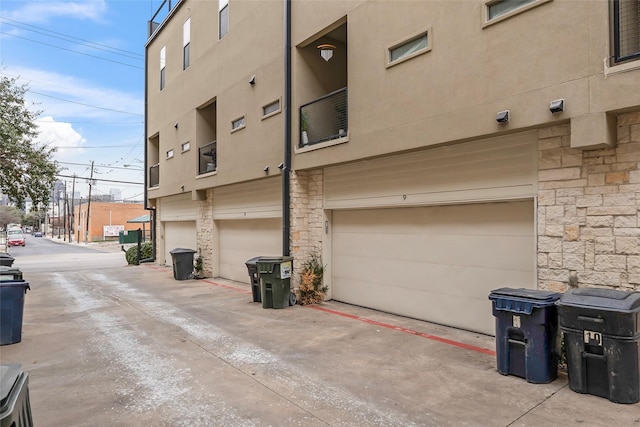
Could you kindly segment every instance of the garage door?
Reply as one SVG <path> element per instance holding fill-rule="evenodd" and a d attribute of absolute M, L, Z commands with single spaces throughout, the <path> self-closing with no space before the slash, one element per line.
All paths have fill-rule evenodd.
<path fill-rule="evenodd" d="M 170 254 L 170 251 L 176 248 L 185 248 L 198 250 L 197 243 L 196 221 L 169 221 L 164 222 L 165 238 L 165 264 L 172 265 L 172 258 Z"/>
<path fill-rule="evenodd" d="M 257 256 L 279 256 L 282 252 L 282 238 L 281 219 L 277 218 L 268 219 L 236 220 L 226 220 L 218 222 L 220 249 L 220 276 L 232 280 L 249 283 L 249 278 L 245 261 Z"/>
<path fill-rule="evenodd" d="M 491 290 L 501 287 L 535 288 L 535 269 L 534 206 L 532 201 L 507 202 L 407 208 L 341 210 L 333 211 L 332 244 L 332 298 L 339 301 L 356 304 L 397 314 L 483 333 L 494 334 L 494 322 L 488 297 Z"/>

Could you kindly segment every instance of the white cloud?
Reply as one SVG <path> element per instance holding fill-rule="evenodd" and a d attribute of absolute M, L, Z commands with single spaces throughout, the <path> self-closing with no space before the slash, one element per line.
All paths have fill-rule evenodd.
<path fill-rule="evenodd" d="M 57 159 L 75 156 L 80 152 L 82 152 L 81 148 L 86 142 L 82 135 L 75 130 L 70 123 L 60 122 L 56 122 L 52 117 L 48 116 L 37 119 L 38 133 L 37 142 L 50 147 L 58 147 L 56 155 Z"/>
<path fill-rule="evenodd" d="M 20 22 L 37 23 L 47 22 L 53 19 L 61 17 L 69 17 L 86 20 L 97 21 L 101 20 L 107 9 L 106 0 L 81 0 L 79 1 L 25 1 L 21 3 L 21 7 L 8 12 L 6 17 L 12 19 L 19 20 Z"/>

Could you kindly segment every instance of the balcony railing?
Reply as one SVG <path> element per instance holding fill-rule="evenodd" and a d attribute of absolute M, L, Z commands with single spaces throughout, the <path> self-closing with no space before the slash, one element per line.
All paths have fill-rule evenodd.
<path fill-rule="evenodd" d="M 159 164 L 150 167 L 149 170 L 149 187 L 155 187 L 159 186 Z"/>
<path fill-rule="evenodd" d="M 324 96 L 300 107 L 300 146 L 305 146 L 335 139 L 346 137 L 348 131 L 347 88 L 345 87 Z"/>
<path fill-rule="evenodd" d="M 182 0 L 164 0 L 158 8 L 152 17 L 148 22 L 148 37 L 151 37 L 155 31 L 167 17 L 169 15 L 173 8 L 177 6 Z"/>
<path fill-rule="evenodd" d="M 198 174 L 203 174 L 211 172 L 216 171 L 217 167 L 217 144 L 215 140 L 199 148 Z"/>

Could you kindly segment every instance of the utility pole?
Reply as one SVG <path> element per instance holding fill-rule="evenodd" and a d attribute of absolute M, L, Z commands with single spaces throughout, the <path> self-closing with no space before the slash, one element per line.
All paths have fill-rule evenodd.
<path fill-rule="evenodd" d="M 56 192 L 57 196 L 57 205 L 58 211 L 57 220 L 58 238 L 59 240 L 61 236 L 60 229 L 60 195 L 59 188 Z"/>
<path fill-rule="evenodd" d="M 68 208 L 68 202 L 66 186 L 66 181 L 64 181 L 64 197 L 63 204 L 64 220 L 63 225 L 64 223 L 63 240 L 66 241 L 67 239 L 67 232 L 68 214 L 67 216 Z"/>
<path fill-rule="evenodd" d="M 89 224 L 90 210 L 91 198 L 92 186 L 94 167 L 94 161 L 92 161 L 91 164 L 91 170 L 89 184 L 89 192 L 88 199 L 87 216 L 86 220 L 85 237 L 85 244 L 88 243 Z"/>
<path fill-rule="evenodd" d="M 72 243 L 72 236 L 76 234 L 74 217 L 75 213 L 74 199 L 75 189 L 75 177 L 76 175 L 74 173 L 73 177 L 72 186 L 71 207 L 71 224 L 69 238 L 69 242 Z"/>

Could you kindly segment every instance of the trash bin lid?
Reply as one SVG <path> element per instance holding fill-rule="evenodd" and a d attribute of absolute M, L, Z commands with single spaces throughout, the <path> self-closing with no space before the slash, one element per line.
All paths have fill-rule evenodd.
<path fill-rule="evenodd" d="M 21 272 L 19 269 L 19 268 L 11 266 L 0 266 L 0 275 L 3 274 L 12 274 L 16 272 L 21 273 Z"/>
<path fill-rule="evenodd" d="M 0 413 L 5 413 L 5 406 L 8 402 L 8 398 L 15 384 L 22 372 L 22 367 L 18 364 L 2 364 L 0 367 L 0 401 L 2 402 L 2 406 L 0 408 Z"/>
<path fill-rule="evenodd" d="M 249 259 L 244 263 L 248 266 L 250 265 L 255 266 L 257 263 L 261 258 L 266 258 L 263 256 L 260 256 Z"/>
<path fill-rule="evenodd" d="M 169 254 L 187 253 L 193 253 L 197 252 L 196 250 L 184 248 L 175 248 L 169 252 L 171 253 Z"/>
<path fill-rule="evenodd" d="M 556 292 L 540 290 L 519 288 L 517 289 L 504 287 L 506 288 L 501 288 L 491 291 L 489 298 L 492 299 L 498 297 L 504 298 L 505 297 L 513 297 L 534 300 L 537 302 L 555 302 L 560 298 L 561 294 Z"/>
<path fill-rule="evenodd" d="M 16 280 L 0 280 L 0 288 L 4 288 L 17 287 L 25 288 L 25 292 L 26 294 L 26 290 L 30 290 L 30 288 L 29 283 L 22 279 L 18 279 Z"/>
<path fill-rule="evenodd" d="M 579 288 L 569 290 L 563 294 L 556 304 L 560 306 L 569 306 L 605 309 L 607 311 L 632 312 L 640 310 L 640 292 L 631 292 L 612 289 L 596 288 Z"/>

